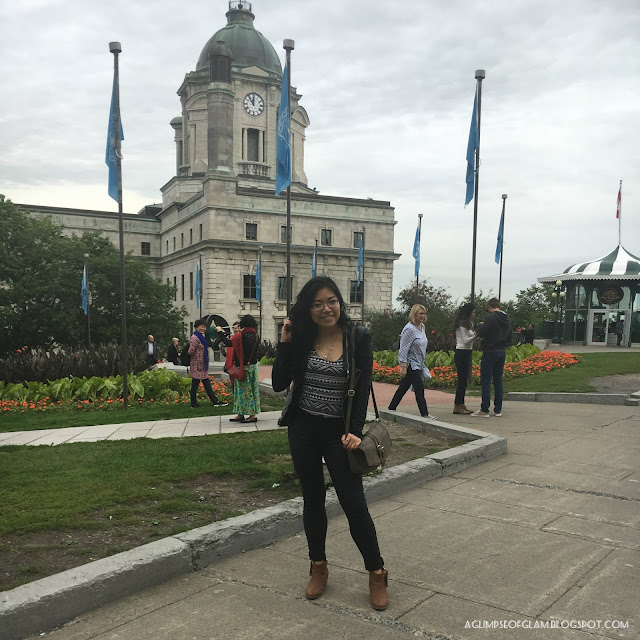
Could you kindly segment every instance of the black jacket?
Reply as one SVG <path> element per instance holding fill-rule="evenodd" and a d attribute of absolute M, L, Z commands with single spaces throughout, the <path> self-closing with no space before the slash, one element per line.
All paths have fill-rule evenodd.
<path fill-rule="evenodd" d="M 483 338 L 483 352 L 504 352 L 511 339 L 512 330 L 510 320 L 507 314 L 500 310 L 497 310 L 487 315 L 484 322 L 476 327 L 476 332 L 479 337 Z"/>
<path fill-rule="evenodd" d="M 355 372 L 356 379 L 351 418 L 350 433 L 360 437 L 365 423 L 371 383 L 373 358 L 370 333 L 363 327 L 356 327 Z M 292 386 L 286 398 L 279 424 L 283 426 L 291 424 L 298 410 L 300 394 L 303 386 L 303 380 L 297 377 L 294 369 L 295 361 L 292 344 L 281 342 L 277 345 L 276 356 L 272 371 L 272 384 L 274 391 L 283 391 L 293 382 Z M 350 331 L 348 337 L 345 333 L 343 340 L 343 360 L 345 364 L 345 373 L 349 382 L 352 352 Z M 346 393 L 343 405 L 343 415 L 346 415 L 347 401 L 348 397 Z"/>
<path fill-rule="evenodd" d="M 178 348 L 172 343 L 168 349 L 167 356 L 167 360 L 175 365 L 179 365 L 180 363 Z"/>
<path fill-rule="evenodd" d="M 254 332 L 244 332 L 242 336 L 243 358 L 245 366 L 249 364 L 256 364 L 258 360 L 258 335 Z M 226 347 L 232 347 L 231 339 L 222 332 L 218 332 L 217 337 L 213 343 L 223 344 Z M 237 362 L 238 359 L 236 353 L 233 361 Z"/>

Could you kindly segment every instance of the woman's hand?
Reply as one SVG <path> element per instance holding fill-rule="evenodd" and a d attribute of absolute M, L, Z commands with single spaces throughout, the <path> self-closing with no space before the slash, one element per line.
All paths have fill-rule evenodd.
<path fill-rule="evenodd" d="M 341 439 L 343 447 L 347 450 L 354 450 L 358 448 L 361 442 L 361 438 L 358 437 L 353 434 L 349 433 L 348 435 L 342 435 Z"/>
<path fill-rule="evenodd" d="M 407 371 L 407 363 L 400 363 L 400 371 L 402 376 L 405 376 Z"/>
<path fill-rule="evenodd" d="M 283 325 L 280 338 L 281 342 L 290 342 L 291 340 L 292 323 L 290 319 L 286 318 Z"/>

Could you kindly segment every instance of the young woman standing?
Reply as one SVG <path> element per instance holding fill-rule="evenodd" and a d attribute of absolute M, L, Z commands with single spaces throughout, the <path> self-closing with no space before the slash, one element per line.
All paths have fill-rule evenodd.
<path fill-rule="evenodd" d="M 284 390 L 292 383 L 279 424 L 288 426 L 289 443 L 294 466 L 302 487 L 304 504 L 303 521 L 311 560 L 310 577 L 305 593 L 308 600 L 321 597 L 328 578 L 326 550 L 327 516 L 325 508 L 325 486 L 322 461 L 324 457 L 341 505 L 348 519 L 352 537 L 363 557 L 365 567 L 369 572 L 370 601 L 373 608 L 383 610 L 388 606 L 387 575 L 379 549 L 376 531 L 366 503 L 361 476 L 350 472 L 347 451 L 359 448 L 367 410 L 373 359 L 370 334 L 364 327 L 357 327 L 354 345 L 352 341 L 352 325 L 339 289 L 329 277 L 316 277 L 305 283 L 282 329 L 272 373 L 272 384 L 275 391 Z M 345 434 L 344 416 L 353 348 L 355 351 L 356 383 L 349 434 Z"/>
<path fill-rule="evenodd" d="M 475 314 L 475 305 L 471 303 L 465 303 L 459 309 L 454 322 L 454 328 L 456 340 L 456 348 L 454 356 L 454 360 L 457 372 L 457 385 L 454 405 L 453 414 L 468 415 L 472 413 L 465 405 L 465 396 L 468 378 L 468 374 L 471 364 L 473 349 L 473 342 L 476 336 L 473 330 L 473 321 Z"/>

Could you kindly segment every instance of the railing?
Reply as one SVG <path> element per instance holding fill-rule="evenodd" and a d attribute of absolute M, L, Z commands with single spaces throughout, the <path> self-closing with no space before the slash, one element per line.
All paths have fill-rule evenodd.
<path fill-rule="evenodd" d="M 239 162 L 239 171 L 240 175 L 256 176 L 261 177 L 270 178 L 270 166 L 261 163 L 249 162 Z"/>
<path fill-rule="evenodd" d="M 250 12 L 252 11 L 252 7 L 251 3 L 243 0 L 231 0 L 229 3 L 229 10 L 236 9 L 241 10 L 245 10 Z"/>

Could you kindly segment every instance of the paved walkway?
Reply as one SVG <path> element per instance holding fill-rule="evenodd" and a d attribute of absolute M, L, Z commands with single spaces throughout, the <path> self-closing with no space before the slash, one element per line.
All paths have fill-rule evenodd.
<path fill-rule="evenodd" d="M 383 613 L 374 613 L 368 605 L 367 577 L 343 516 L 330 519 L 328 543 L 330 578 L 324 597 L 312 602 L 302 597 L 309 567 L 304 536 L 300 533 L 275 544 L 214 563 L 206 569 L 121 600 L 82 617 L 66 627 L 45 635 L 53 640 L 327 640 L 430 638 L 434 640 L 555 640 L 640 639 L 640 410 L 632 407 L 545 403 L 505 402 L 503 418 L 485 419 L 448 415 L 448 422 L 495 433 L 508 438 L 509 454 L 373 504 L 371 509 L 390 576 L 391 607 Z M 563 627 L 540 629 L 540 625 Z"/>

